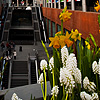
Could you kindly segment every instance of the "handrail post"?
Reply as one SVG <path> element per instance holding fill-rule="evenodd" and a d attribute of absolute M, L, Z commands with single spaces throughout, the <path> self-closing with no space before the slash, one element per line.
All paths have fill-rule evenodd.
<path fill-rule="evenodd" d="M 9 74 L 8 86 L 9 89 L 11 85 L 11 75 L 12 71 L 11 73 L 12 67 L 12 60 L 10 60 L 10 63 Z"/>

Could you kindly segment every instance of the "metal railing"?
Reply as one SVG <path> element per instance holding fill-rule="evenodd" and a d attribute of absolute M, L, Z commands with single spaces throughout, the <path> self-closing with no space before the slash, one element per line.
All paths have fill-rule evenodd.
<path fill-rule="evenodd" d="M 8 13 L 8 7 L 7 10 L 6 16 L 4 20 L 4 24 L 2 33 L 1 42 L 3 39 L 4 33 L 5 25 Z"/>
<path fill-rule="evenodd" d="M 43 22 L 41 11 L 40 7 L 37 8 L 39 8 L 40 20 L 42 23 L 41 23 L 43 28 L 44 40 L 46 43 L 46 34 L 44 24 L 44 20 Z"/>
<path fill-rule="evenodd" d="M 12 62 L 13 60 L 11 58 L 10 63 L 9 74 L 8 87 L 9 89 L 11 85 L 11 75 L 12 71 L 11 73 L 12 69 Z"/>
<path fill-rule="evenodd" d="M 2 72 L 1 77 L 1 85 L 0 90 L 4 89 L 3 88 L 2 85 L 3 87 L 3 80 L 2 82 L 3 77 L 3 73 L 5 68 L 5 60 L 3 60 L 3 66 L 2 70 L 1 74 Z"/>

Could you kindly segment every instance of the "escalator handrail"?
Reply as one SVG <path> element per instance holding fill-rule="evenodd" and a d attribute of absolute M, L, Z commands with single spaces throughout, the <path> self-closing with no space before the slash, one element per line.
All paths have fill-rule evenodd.
<path fill-rule="evenodd" d="M 29 84 L 31 84 L 31 74 L 30 76 L 31 72 L 30 59 L 30 55 L 28 58 L 28 78 L 29 82 L 28 80 Z"/>
<path fill-rule="evenodd" d="M 36 17 L 38 21 L 38 27 L 39 27 L 39 20 L 37 16 L 37 10 L 35 6 L 35 11 L 36 11 Z M 41 35 L 39 30 L 39 35 L 40 37 L 39 37 L 41 41 Z M 40 30 L 40 29 L 39 29 Z"/>
<path fill-rule="evenodd" d="M 9 74 L 8 87 L 9 89 L 11 85 L 11 79 L 12 69 L 12 65 L 13 59 L 11 59 L 10 62 Z"/>
<path fill-rule="evenodd" d="M 42 16 L 41 12 L 40 7 L 37 8 L 39 8 L 40 20 L 42 23 L 43 30 L 45 42 L 46 42 L 46 34 L 44 25 L 44 21 L 42 20 Z"/>
<path fill-rule="evenodd" d="M 36 70 L 36 74 L 37 84 L 38 82 L 38 71 L 37 62 L 37 58 L 35 61 Z"/>
<path fill-rule="evenodd" d="M 6 18 L 4 20 L 4 25 L 2 33 L 1 42 L 3 39 L 4 33 L 5 25 L 8 13 L 8 9 L 10 8 L 7 8 Z"/>
<path fill-rule="evenodd" d="M 2 90 L 2 85 L 3 81 L 2 83 L 3 76 L 3 73 L 5 65 L 5 60 L 3 60 L 3 65 L 2 72 L 1 81 L 1 85 L 0 90 Z"/>

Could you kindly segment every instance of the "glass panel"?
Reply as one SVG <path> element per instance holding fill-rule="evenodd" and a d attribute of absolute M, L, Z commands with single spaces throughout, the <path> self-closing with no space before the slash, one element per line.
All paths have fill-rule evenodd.
<path fill-rule="evenodd" d="M 49 19 L 49 38 L 51 35 L 51 21 Z"/>
<path fill-rule="evenodd" d="M 82 1 L 81 0 L 79 1 L 75 1 L 75 10 L 82 10 Z"/>
<path fill-rule="evenodd" d="M 55 24 L 56 23 L 52 22 L 52 26 L 53 36 L 54 37 L 56 32 L 55 29 Z"/>
<path fill-rule="evenodd" d="M 67 9 L 71 9 L 71 2 L 67 2 Z"/>
<path fill-rule="evenodd" d="M 95 12 L 93 11 L 95 11 L 94 7 L 96 6 L 96 1 L 100 1 L 98 0 L 86 0 L 86 5 L 87 11 Z"/>
<path fill-rule="evenodd" d="M 46 27 L 46 34 L 47 32 L 47 18 L 45 18 L 46 23 L 44 24 L 46 24 L 45 29 Z"/>
<path fill-rule="evenodd" d="M 69 34 L 72 32 L 66 29 L 65 30 L 65 34 L 67 30 Z"/>
<path fill-rule="evenodd" d="M 61 27 L 62 26 L 58 25 L 57 24 L 58 32 L 61 31 Z"/>

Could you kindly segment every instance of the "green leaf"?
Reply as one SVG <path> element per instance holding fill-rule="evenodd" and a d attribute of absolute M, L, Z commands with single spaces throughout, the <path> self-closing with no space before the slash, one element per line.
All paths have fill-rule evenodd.
<path fill-rule="evenodd" d="M 63 10 L 62 12 L 66 12 L 67 8 L 67 5 Z"/>
<path fill-rule="evenodd" d="M 35 95 L 34 98 L 33 100 L 35 100 Z"/>
<path fill-rule="evenodd" d="M 90 37 L 95 47 L 97 48 L 97 45 L 95 40 L 92 34 L 90 34 Z"/>
<path fill-rule="evenodd" d="M 42 44 L 47 56 L 49 62 L 49 54 L 47 49 L 44 43 L 43 42 L 42 40 L 41 42 Z"/>
<path fill-rule="evenodd" d="M 100 15 L 98 15 L 98 22 L 100 26 Z"/>
<path fill-rule="evenodd" d="M 31 96 L 30 100 L 32 100 L 32 93 Z"/>

